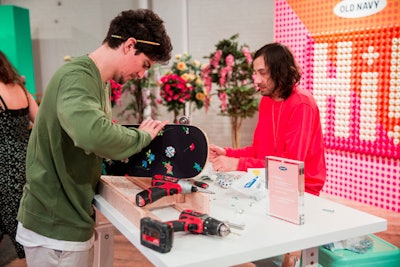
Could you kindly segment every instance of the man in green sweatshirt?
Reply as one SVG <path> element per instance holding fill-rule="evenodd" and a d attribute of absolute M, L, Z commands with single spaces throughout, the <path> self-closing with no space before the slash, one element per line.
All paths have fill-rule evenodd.
<path fill-rule="evenodd" d="M 143 122 L 137 130 L 127 128 L 113 123 L 111 117 L 110 95 L 108 81 L 112 79 L 122 84 L 131 79 L 141 79 L 146 72 L 155 62 L 166 63 L 171 57 L 172 46 L 161 17 L 149 10 L 140 9 L 124 11 L 112 20 L 106 37 L 101 46 L 90 54 L 75 58 L 58 69 L 50 81 L 46 90 L 37 115 L 28 146 L 26 171 L 27 179 L 17 218 L 19 222 L 17 236 L 17 241 L 23 245 L 25 250 L 28 266 L 91 266 L 93 261 L 94 225 L 94 213 L 92 205 L 95 189 L 100 177 L 103 158 L 118 160 L 125 159 L 138 152 L 147 145 L 167 123 L 150 119 Z"/>

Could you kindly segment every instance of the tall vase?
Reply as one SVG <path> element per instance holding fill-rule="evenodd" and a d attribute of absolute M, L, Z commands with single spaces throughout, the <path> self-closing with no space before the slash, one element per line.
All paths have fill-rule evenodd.
<path fill-rule="evenodd" d="M 177 124 L 190 124 L 191 118 L 191 106 L 190 102 L 185 102 L 185 104 L 182 110 L 182 111 L 178 109 L 173 110 L 174 116 L 174 123 Z"/>
<path fill-rule="evenodd" d="M 189 102 L 185 102 L 185 106 L 183 112 L 183 114 L 185 118 L 186 123 L 184 124 L 190 124 L 191 122 L 191 102 L 187 101 Z"/>
<path fill-rule="evenodd" d="M 234 148 L 238 148 L 240 147 L 241 133 L 240 131 L 242 122 L 242 118 L 238 116 L 232 116 L 230 117 L 231 125 L 231 129 L 232 143 L 232 147 Z"/>
<path fill-rule="evenodd" d="M 173 123 L 176 124 L 178 123 L 179 119 L 179 110 L 175 109 L 173 110 L 174 118 Z"/>

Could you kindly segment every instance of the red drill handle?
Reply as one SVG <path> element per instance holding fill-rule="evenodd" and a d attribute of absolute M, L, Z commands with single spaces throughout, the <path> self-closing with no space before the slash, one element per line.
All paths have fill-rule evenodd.
<path fill-rule="evenodd" d="M 165 175 L 157 174 L 152 177 L 151 184 L 153 186 L 158 186 L 158 183 L 170 182 L 171 183 L 177 183 L 179 182 L 179 178 L 174 177 Z"/>
<path fill-rule="evenodd" d="M 156 186 L 154 186 L 140 192 L 136 195 L 136 202 L 137 206 L 142 207 L 146 205 L 154 202 L 165 196 L 168 196 L 180 193 L 182 190 L 179 184 L 163 181 L 158 181 Z"/>

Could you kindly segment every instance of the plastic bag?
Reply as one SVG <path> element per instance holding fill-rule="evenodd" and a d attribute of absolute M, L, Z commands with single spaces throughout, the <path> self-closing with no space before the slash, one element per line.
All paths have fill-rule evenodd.
<path fill-rule="evenodd" d="M 366 252 L 371 248 L 373 247 L 373 240 L 367 235 L 363 236 L 361 236 L 344 240 L 332 243 L 330 243 L 324 246 L 326 248 L 332 251 L 343 249 L 349 250 L 361 254 Z"/>

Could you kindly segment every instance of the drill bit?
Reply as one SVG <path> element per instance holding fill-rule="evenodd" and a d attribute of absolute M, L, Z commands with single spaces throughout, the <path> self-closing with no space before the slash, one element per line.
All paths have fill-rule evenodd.
<path fill-rule="evenodd" d="M 199 187 L 193 186 L 192 188 L 192 192 L 198 192 L 211 194 L 215 194 L 216 193 L 210 190 Z"/>
<path fill-rule="evenodd" d="M 228 221 L 224 221 L 224 223 L 226 223 L 228 225 L 232 228 L 239 229 L 239 230 L 243 230 L 245 228 L 245 224 L 243 223 L 244 224 L 233 223 Z"/>

